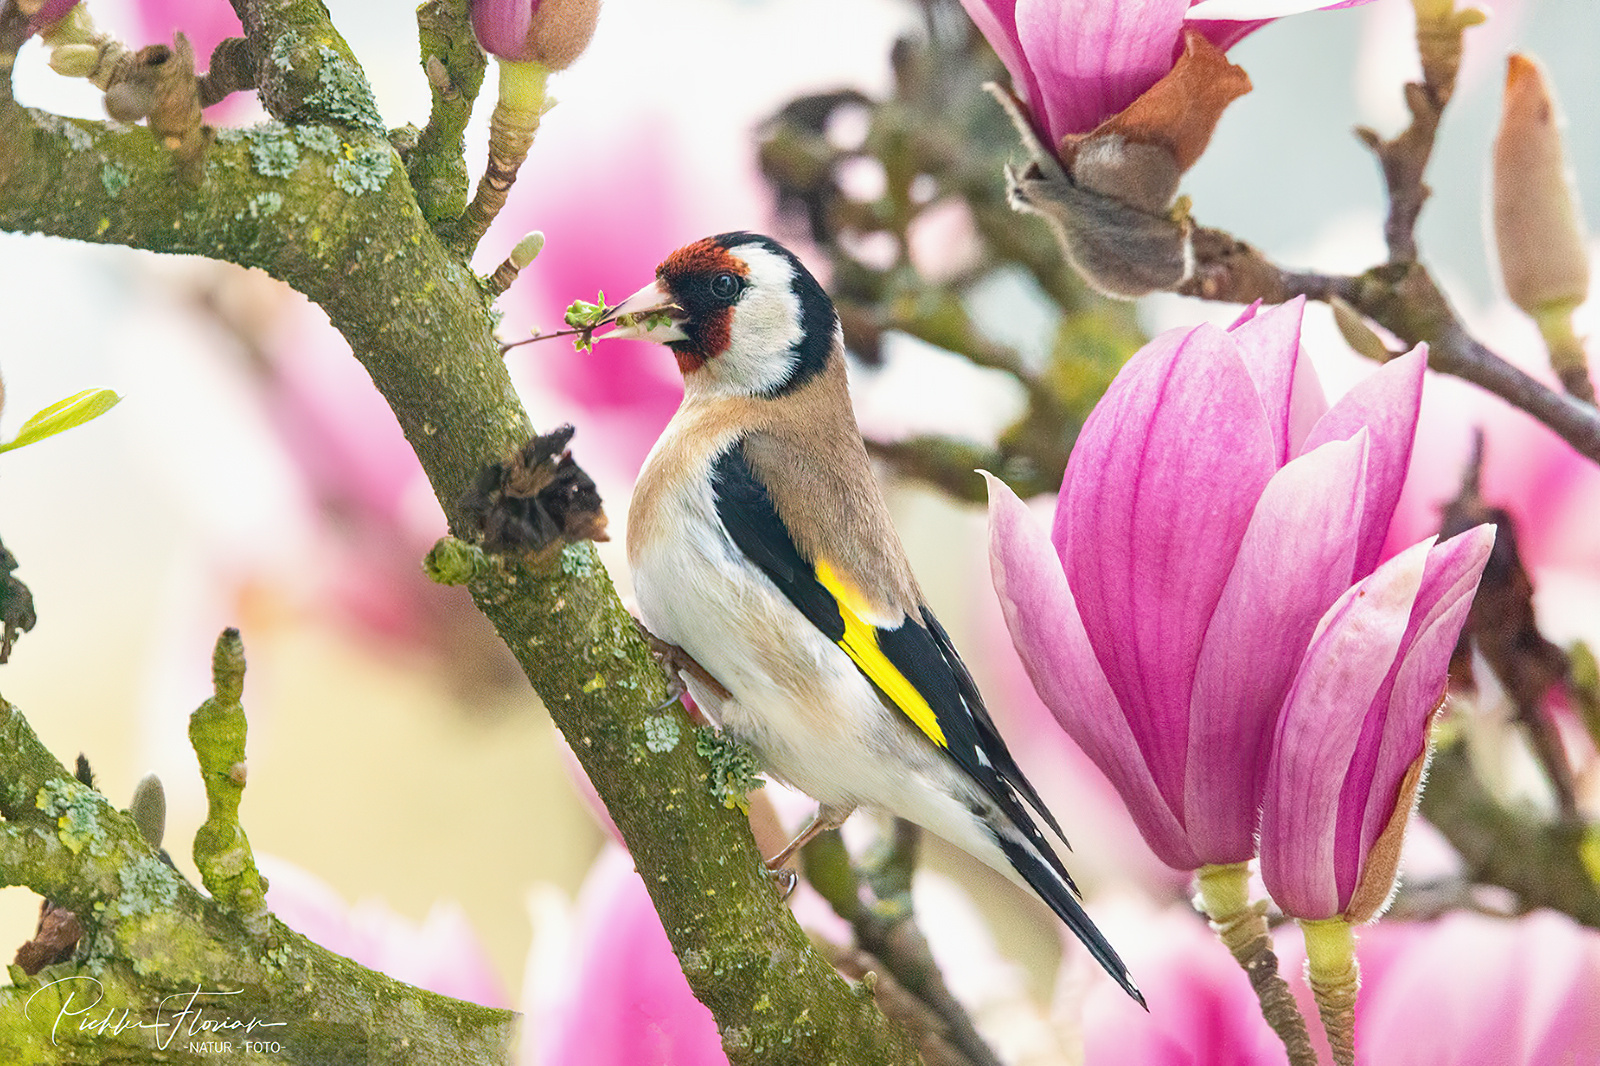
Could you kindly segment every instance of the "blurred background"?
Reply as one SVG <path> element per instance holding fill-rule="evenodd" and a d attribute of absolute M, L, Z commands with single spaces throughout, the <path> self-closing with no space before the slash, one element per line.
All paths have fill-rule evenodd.
<path fill-rule="evenodd" d="M 389 413 L 320 311 L 266 275 L 211 262 L 0 233 L 4 438 L 36 409 L 92 385 L 114 388 L 125 400 L 93 424 L 0 458 L 0 531 L 35 599 L 40 621 L 0 670 L 0 688 L 65 763 L 86 752 L 104 793 L 123 805 L 144 773 L 160 774 L 170 803 L 167 844 L 182 871 L 198 882 L 186 852 L 206 806 L 186 734 L 187 716 L 209 693 L 210 647 L 223 626 L 240 626 L 246 646 L 250 776 L 241 818 L 268 875 L 300 887 L 307 911 L 374 941 L 416 943 L 420 958 L 455 957 L 474 981 L 456 993 L 529 1009 L 573 931 L 572 903 L 606 840 L 558 734 L 465 592 L 427 583 L 417 563 L 444 529 L 441 513 Z M 780 215 L 756 160 L 764 123 L 795 95 L 851 88 L 876 99 L 892 92 L 891 46 L 923 28 L 922 8 L 908 0 L 607 0 L 591 50 L 551 84 L 556 98 L 506 210 L 480 247 L 477 267 L 489 272 L 527 230 L 544 230 L 548 246 L 501 301 L 505 339 L 556 326 L 568 302 L 637 289 L 669 250 L 708 233 L 750 228 L 783 238 L 828 282 L 829 258 L 810 245 L 803 219 Z M 1349 132 L 1358 123 L 1392 136 L 1405 122 L 1400 85 L 1417 74 L 1409 2 L 1381 0 L 1365 8 L 1296 16 L 1263 29 L 1230 52 L 1256 87 L 1226 113 L 1210 149 L 1183 183 L 1199 219 L 1260 245 L 1275 261 L 1338 273 L 1381 261 L 1384 202 L 1376 164 Z M 1150 925 L 1148 911 L 1183 901 L 1188 885 L 1151 858 L 1107 786 L 1047 718 L 1016 663 L 989 584 L 984 512 L 915 481 L 891 478 L 888 492 L 915 569 L 1033 778 L 1073 837 L 1072 870 L 1112 927 Z M 1600 38 L 1592 4 L 1500 3 L 1490 24 L 1471 33 L 1462 81 L 1434 154 L 1420 236 L 1424 257 L 1480 340 L 1546 378 L 1539 335 L 1500 293 L 1483 225 L 1488 156 L 1507 50 L 1527 50 L 1543 60 L 1570 119 L 1568 149 L 1584 201 L 1600 205 L 1600 85 L 1588 70 Z M 1539 428 L 1463 383 L 1430 377 L 1414 467 L 1393 539 L 1407 544 L 1437 528 L 1438 506 L 1456 491 L 1474 424 L 1490 427 L 1485 494 L 1518 517 L 1545 633 L 1558 643 L 1600 637 L 1600 476 Z M 598 480 L 614 536 L 600 551 L 626 597 L 623 525 L 633 474 L 680 394 L 674 364 L 659 348 L 615 342 L 583 355 L 558 342 L 514 349 L 508 361 L 536 427 L 575 423 L 574 455 Z M 881 442 L 932 432 L 991 446 L 1024 402 L 1014 380 L 889 332 L 874 364 L 851 368 L 863 432 Z M 963 857 L 935 848 L 929 863 L 963 890 L 933 882 L 952 951 L 977 951 L 1011 976 L 998 983 L 1048 1016 L 1062 947 L 1032 904 Z M 410 9 L 328 0 L 334 19 L 365 66 L 387 124 L 424 123 L 428 102 Z M 1051 350 L 1059 312 L 1025 276 L 1001 272 L 972 295 L 970 309 L 987 334 L 1037 363 Z M 135 46 L 186 30 L 202 52 L 237 28 L 226 3 L 93 0 L 94 18 Z M 81 117 L 103 118 L 97 92 L 51 73 L 35 40 L 17 64 L 17 95 L 27 104 Z M 1305 345 L 1334 396 L 1371 369 L 1340 340 L 1324 307 L 1311 308 Z M 912 250 L 919 271 L 959 270 L 975 239 L 969 219 L 933 211 Z M 1234 318 L 1237 308 L 1158 296 L 1135 308 L 1143 330 Z M 31 936 L 39 900 L 24 889 L 0 889 L 0 952 Z M 257 122 L 254 103 L 227 101 L 209 113 L 218 126 Z M 1537 775 L 1509 762 L 1506 787 L 1546 804 Z M 469 138 L 469 165 L 482 168 L 488 99 Z M 883 177 L 867 168 L 840 181 L 869 201 Z M 1450 863 L 1423 828 L 1419 862 Z M 779 797 L 779 809 L 798 822 L 805 802 Z M 1579 333 L 1597 332 L 1591 307 Z"/>

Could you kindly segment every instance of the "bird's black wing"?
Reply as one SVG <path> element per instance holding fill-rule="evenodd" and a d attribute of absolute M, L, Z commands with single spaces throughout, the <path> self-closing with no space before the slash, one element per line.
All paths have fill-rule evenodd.
<path fill-rule="evenodd" d="M 942 626 L 926 606 L 893 629 L 874 625 L 861 616 L 872 613 L 855 590 L 835 573 L 827 560 L 806 560 L 781 518 L 766 487 L 755 474 L 739 441 L 717 458 L 711 475 L 717 515 L 734 544 L 820 632 L 846 652 L 887 703 L 896 708 L 973 780 L 1011 824 L 1012 832 L 995 824 L 981 809 L 973 813 L 990 825 L 997 845 L 1010 863 L 1084 943 L 1096 959 L 1140 1004 L 1144 1003 L 1123 962 L 1079 904 L 1077 888 L 1027 809 L 1031 806 L 1060 837 L 1060 828 L 1016 763 L 996 729 L 970 675 Z"/>
<path fill-rule="evenodd" d="M 1026 800 L 1060 836 L 1059 827 L 1021 771 L 994 726 L 971 677 L 941 625 L 927 607 L 892 629 L 874 625 L 860 617 L 868 611 L 851 603 L 859 598 L 824 560 L 805 560 L 786 528 L 768 492 L 753 471 L 738 442 L 722 454 L 714 465 L 713 482 L 718 516 L 735 544 L 827 638 L 841 647 L 886 699 L 965 771 L 1020 829 L 1053 856 L 1021 802 Z"/>

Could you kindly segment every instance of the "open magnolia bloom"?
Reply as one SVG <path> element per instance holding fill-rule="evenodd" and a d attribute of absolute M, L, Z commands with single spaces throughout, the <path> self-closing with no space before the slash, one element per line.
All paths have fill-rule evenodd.
<path fill-rule="evenodd" d="M 1268 786 L 1300 794 L 1275 800 L 1296 843 L 1276 853 L 1309 861 L 1352 833 L 1369 846 L 1394 813 L 1401 779 L 1425 750 L 1426 722 L 1443 694 L 1445 660 L 1434 649 L 1454 643 L 1493 537 L 1484 526 L 1445 544 L 1424 543 L 1379 568 L 1379 556 L 1410 456 L 1426 361 L 1420 349 L 1384 365 L 1330 409 L 1299 346 L 1301 300 L 1238 321 L 1229 331 L 1208 325 L 1163 333 L 1130 359 L 1087 422 L 1071 456 L 1049 539 L 1014 494 L 991 479 L 991 556 L 995 585 L 1017 649 L 1041 697 L 1065 729 L 1113 781 L 1157 857 L 1179 870 L 1242 863 L 1255 856 L 1259 812 Z M 1315 748 L 1329 717 L 1360 738 L 1341 748 Z M 1324 807 L 1358 809 L 1362 825 L 1332 824 Z M 1373 801 L 1345 805 L 1346 786 Z M 1387 629 L 1374 632 L 1378 596 Z"/>
<path fill-rule="evenodd" d="M 1173 69 L 1181 49 L 1185 27 L 1195 30 L 1219 50 L 1225 50 L 1277 16 L 1324 8 L 1354 6 L 1368 0 L 1340 3 L 1240 0 L 1197 4 L 1187 0 L 1143 0 L 1113 3 L 1106 0 L 962 0 L 963 6 L 1011 74 L 1014 91 L 1029 106 L 1038 130 L 1054 148 L 1065 135 L 1087 132 L 1124 109 Z"/>

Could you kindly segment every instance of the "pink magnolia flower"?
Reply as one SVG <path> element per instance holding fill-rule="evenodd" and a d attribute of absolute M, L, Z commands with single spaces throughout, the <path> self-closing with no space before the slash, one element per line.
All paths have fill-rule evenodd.
<path fill-rule="evenodd" d="M 1262 874 L 1269 893 L 1285 912 L 1298 918 L 1368 920 L 1386 904 L 1394 883 L 1403 831 L 1420 784 L 1432 714 L 1443 700 L 1449 662 L 1495 536 L 1486 524 L 1438 546 L 1428 539 L 1400 553 L 1343 594 L 1320 622 L 1279 719 L 1266 785 L 1260 840 Z"/>
<path fill-rule="evenodd" d="M 1162 861 L 1180 870 L 1251 859 L 1270 752 L 1288 697 L 1308 698 L 1324 666 L 1305 655 L 1314 638 L 1326 644 L 1350 598 L 1341 597 L 1376 568 L 1410 453 L 1426 359 L 1422 349 L 1384 365 L 1329 410 L 1308 361 L 1298 358 L 1302 301 L 1293 301 L 1220 330 L 1209 325 L 1163 333 L 1130 359 L 1085 425 L 1070 459 L 1049 541 L 1010 490 L 991 480 L 991 558 L 995 584 L 1016 647 L 1041 697 L 1067 731 L 1117 786 L 1147 841 Z M 1489 540 L 1479 535 L 1468 543 L 1423 548 L 1431 582 L 1471 592 Z M 1410 669 L 1392 645 L 1372 644 L 1363 653 L 1388 657 L 1362 669 Z M 1369 704 L 1357 702 L 1345 713 L 1360 716 Z M 1405 693 L 1422 686 L 1406 672 Z M 1344 765 L 1317 771 L 1343 775 Z"/>
<path fill-rule="evenodd" d="M 1209 19 L 1185 20 L 1193 0 L 1139 0 L 1114 4 L 1105 0 L 961 0 L 1012 76 L 1014 90 L 1032 110 L 1035 124 L 1052 146 L 1068 134 L 1087 132 L 1124 109 L 1171 70 L 1181 50 L 1185 26 L 1199 32 L 1223 51 L 1278 15 L 1319 8 L 1351 6 L 1368 0 L 1331 4 L 1304 2 L 1234 4 L 1235 10 L 1215 8 L 1225 21 Z"/>
<path fill-rule="evenodd" d="M 1600 1060 L 1600 947 L 1600 934 L 1550 911 L 1510 920 L 1457 912 L 1434 922 L 1385 922 L 1362 930 L 1357 948 L 1363 973 L 1362 994 L 1356 1005 L 1357 1063 L 1366 1066 L 1403 1062 L 1409 1066 L 1535 1066 Z M 1283 1064 L 1284 1051 L 1267 1027 L 1247 978 L 1192 911 L 1104 907 L 1097 917 L 1142 976 L 1153 1010 L 1145 1015 L 1109 981 L 1094 981 L 1082 1010 L 1086 1066 L 1173 1066 Z M 1316 1015 L 1302 974 L 1304 955 L 1298 936 L 1279 934 L 1275 945 L 1281 969 L 1309 1017 Z M 1311 1024 L 1312 1041 L 1321 1043 L 1320 1026 Z"/>

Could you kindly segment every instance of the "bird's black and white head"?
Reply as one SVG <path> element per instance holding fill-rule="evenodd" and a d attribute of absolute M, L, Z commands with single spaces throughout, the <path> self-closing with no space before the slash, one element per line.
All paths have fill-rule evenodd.
<path fill-rule="evenodd" d="M 673 252 L 657 268 L 655 281 L 624 301 L 606 318 L 616 326 L 600 337 L 650 339 L 672 348 L 689 390 L 773 398 L 795 390 L 824 370 L 838 340 L 839 325 L 832 303 L 817 281 L 792 253 L 769 237 L 734 231 L 703 239 Z"/>

